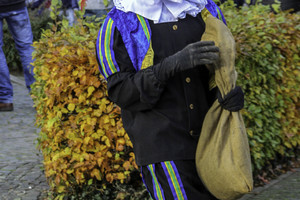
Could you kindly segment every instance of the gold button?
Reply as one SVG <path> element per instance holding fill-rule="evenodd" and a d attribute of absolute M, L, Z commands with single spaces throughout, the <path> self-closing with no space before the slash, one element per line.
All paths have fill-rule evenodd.
<path fill-rule="evenodd" d="M 193 130 L 190 130 L 189 134 L 190 134 L 192 137 L 194 133 Z"/>
<path fill-rule="evenodd" d="M 185 79 L 187 83 L 190 83 L 191 81 L 192 80 L 188 77 Z"/>
<path fill-rule="evenodd" d="M 191 108 L 189 109 L 194 109 L 194 105 L 192 104 L 191 103 L 189 107 Z"/>
<path fill-rule="evenodd" d="M 173 25 L 173 30 L 177 30 L 178 26 L 177 28 L 177 25 Z"/>

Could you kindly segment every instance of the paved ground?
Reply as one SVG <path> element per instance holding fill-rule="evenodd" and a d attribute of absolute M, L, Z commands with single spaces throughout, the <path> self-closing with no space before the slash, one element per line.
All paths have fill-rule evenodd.
<path fill-rule="evenodd" d="M 41 155 L 36 149 L 36 140 L 38 129 L 34 127 L 35 111 L 33 107 L 33 103 L 24 85 L 22 78 L 12 76 L 14 91 L 14 112 L 0 112 L 0 200 L 41 200 L 43 195 L 49 188 L 42 170 L 42 159 Z M 300 169 L 295 169 L 295 172 L 288 172 L 264 187 L 254 189 L 252 193 L 244 196 L 239 200 L 300 200 Z"/>
<path fill-rule="evenodd" d="M 13 83 L 14 91 L 14 112 L 0 112 L 0 189 L 0 200 L 30 200 L 41 199 L 41 195 L 43 191 L 48 190 L 48 186 L 43 172 L 41 163 L 42 159 L 41 154 L 36 149 L 36 140 L 38 129 L 34 127 L 35 111 L 32 100 L 30 98 L 22 80 L 15 79 Z"/>
<path fill-rule="evenodd" d="M 295 168 L 295 172 L 289 172 L 272 181 L 267 185 L 263 187 L 255 188 L 251 193 L 246 195 L 239 200 L 300 200 L 300 168 L 296 169 Z"/>

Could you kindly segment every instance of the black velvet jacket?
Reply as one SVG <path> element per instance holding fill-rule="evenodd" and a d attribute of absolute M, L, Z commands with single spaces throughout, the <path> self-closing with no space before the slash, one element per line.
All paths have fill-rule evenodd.
<path fill-rule="evenodd" d="M 120 33 L 116 30 L 114 34 L 114 45 L 113 47 L 120 71 L 108 77 L 108 92 L 109 98 L 121 107 L 123 123 L 125 129 L 129 135 L 134 147 L 134 151 L 137 164 L 141 166 L 163 161 L 176 160 L 194 159 L 197 143 L 205 115 L 216 96 L 216 91 L 209 91 L 208 87 L 209 73 L 205 66 L 200 66 L 194 69 L 185 71 L 177 74 L 165 83 L 160 82 L 156 77 L 155 73 L 149 68 L 136 72 L 131 62 L 121 37 Z M 179 51 L 189 44 L 200 40 L 206 26 L 200 13 L 197 17 L 188 16 L 178 22 L 155 24 L 149 20 L 152 33 L 152 45 L 154 52 L 154 64 L 159 64 L 165 58 Z"/>

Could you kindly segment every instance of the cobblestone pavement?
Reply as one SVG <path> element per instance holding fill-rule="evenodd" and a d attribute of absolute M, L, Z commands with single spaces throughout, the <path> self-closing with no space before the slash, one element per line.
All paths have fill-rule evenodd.
<path fill-rule="evenodd" d="M 42 192 L 48 190 L 48 186 L 42 169 L 42 157 L 38 150 L 36 150 L 36 140 L 38 129 L 34 127 L 35 111 L 33 107 L 33 103 L 28 93 L 28 91 L 23 84 L 22 79 L 19 81 L 13 81 L 14 93 L 14 112 L 0 112 L 0 200 L 32 200 L 41 199 Z"/>
<path fill-rule="evenodd" d="M 39 200 L 43 199 L 49 188 L 46 181 L 42 168 L 42 157 L 40 153 L 36 148 L 36 140 L 38 129 L 34 127 L 35 111 L 32 100 L 29 96 L 22 79 L 12 76 L 14 89 L 14 112 L 0 112 L 0 200 Z M 300 169 L 295 169 L 295 172 L 289 172 L 270 182 L 270 184 L 260 188 L 255 188 L 251 193 L 244 196 L 239 200 L 300 200 Z"/>
<path fill-rule="evenodd" d="M 251 193 L 246 195 L 239 200 L 300 200 L 300 168 L 296 168 L 294 172 L 288 172 L 274 180 L 270 181 L 271 182 L 263 187 L 255 188 Z"/>

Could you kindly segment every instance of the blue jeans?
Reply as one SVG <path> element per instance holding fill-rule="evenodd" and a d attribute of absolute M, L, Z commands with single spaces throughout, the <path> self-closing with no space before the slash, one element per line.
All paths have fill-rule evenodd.
<path fill-rule="evenodd" d="M 10 76 L 8 67 L 6 61 L 5 56 L 2 49 L 3 43 L 3 20 L 5 19 L 8 25 L 8 27 L 14 39 L 16 48 L 20 56 L 21 61 L 23 69 L 26 85 L 30 92 L 30 86 L 35 80 L 33 76 L 33 68 L 30 64 L 32 61 L 32 55 L 33 49 L 32 45 L 33 37 L 28 12 L 25 6 L 23 9 L 1 13 L 0 14 L 0 103 L 13 103 L 13 90 L 12 85 L 10 81 Z"/>

